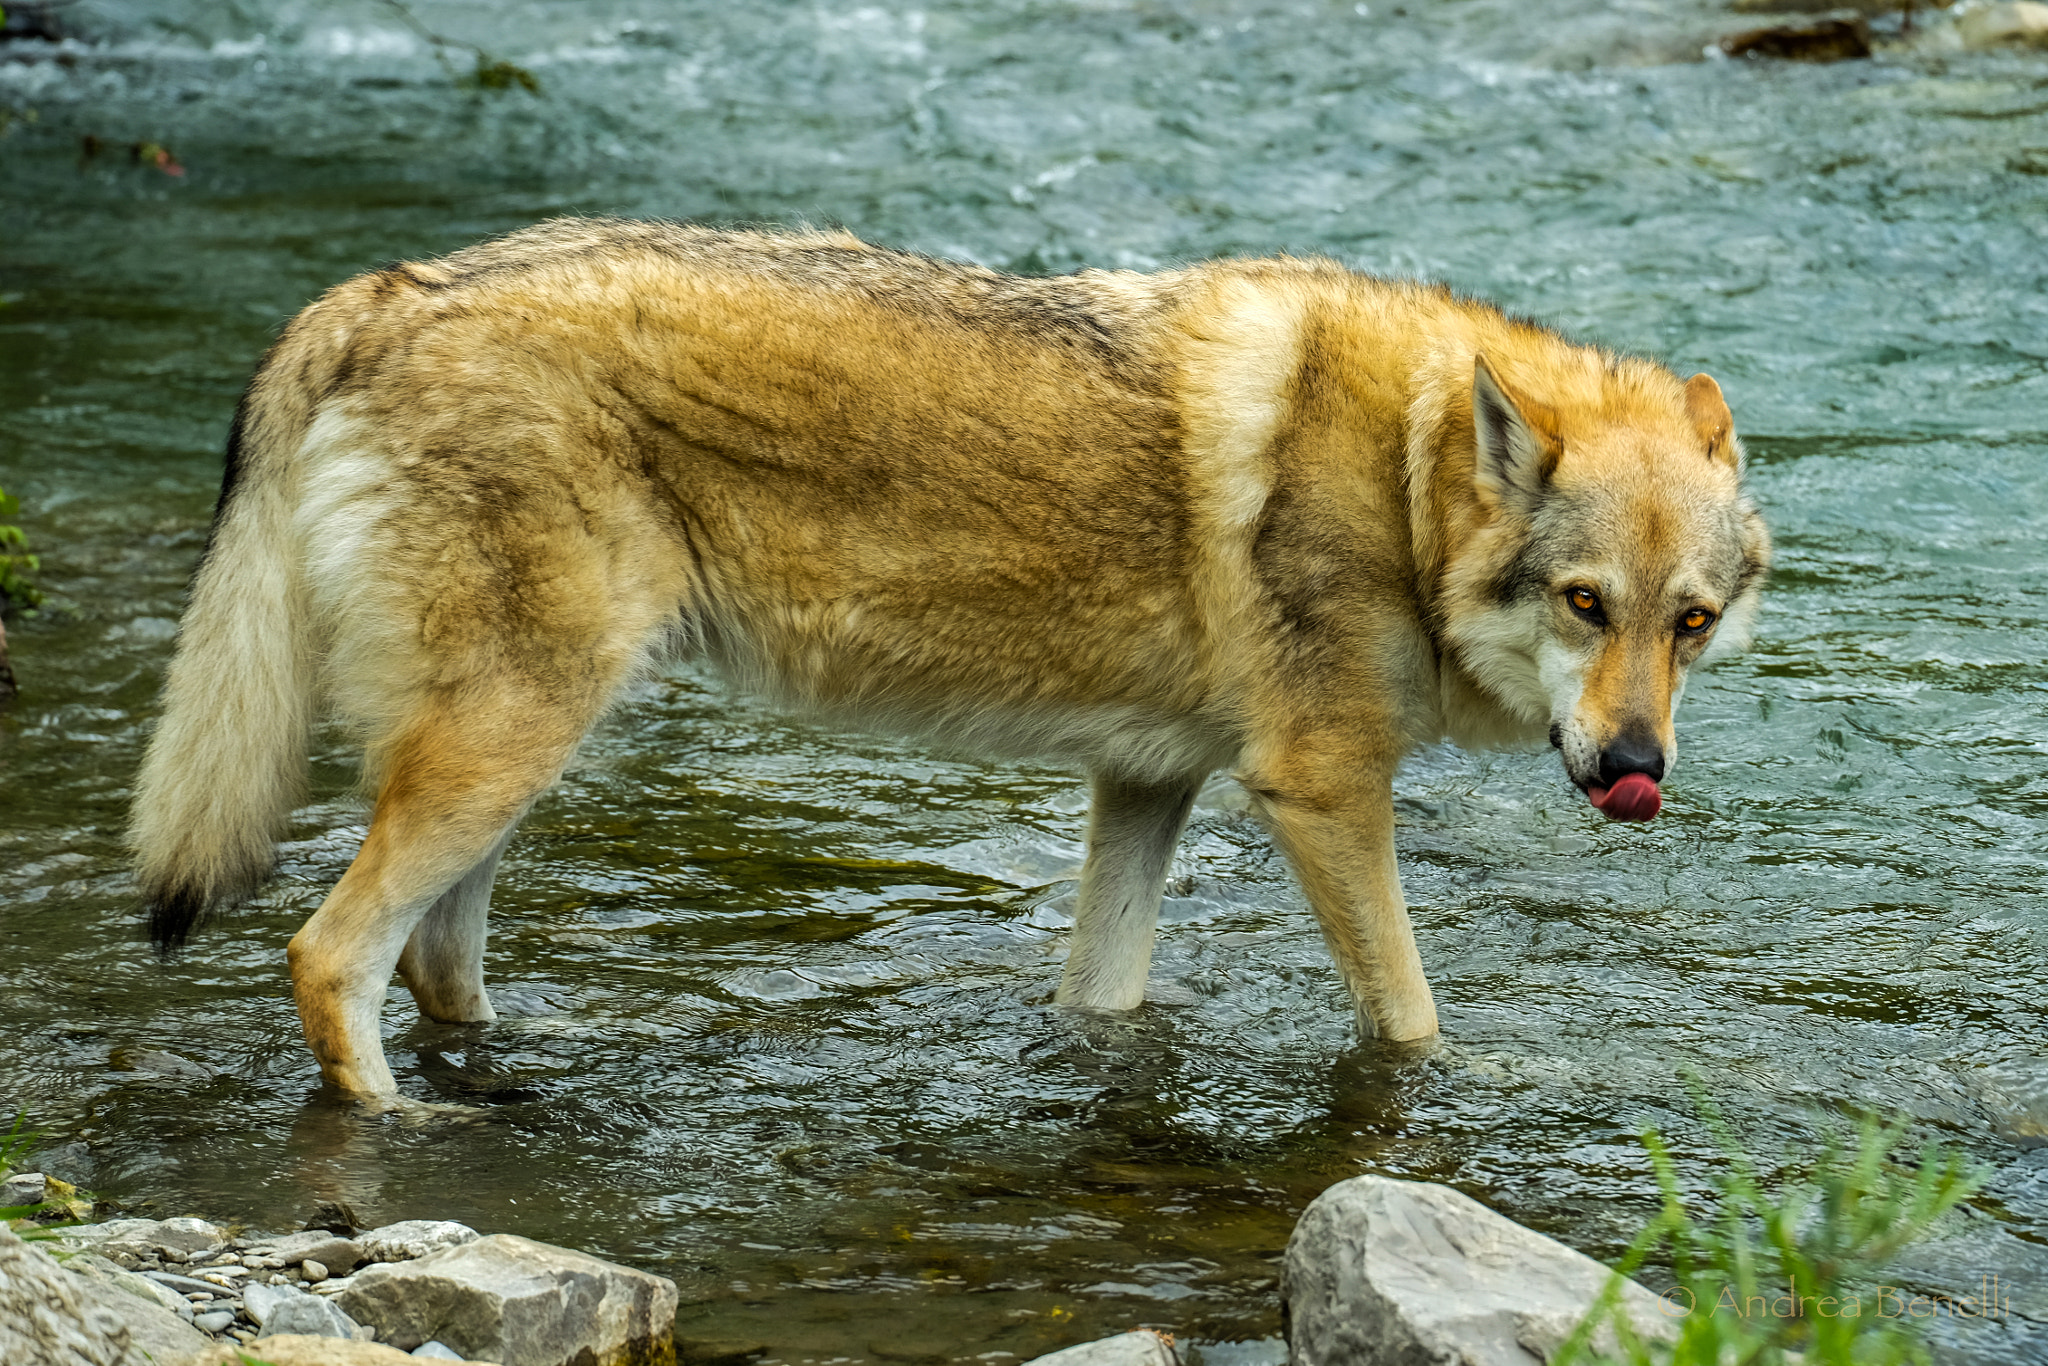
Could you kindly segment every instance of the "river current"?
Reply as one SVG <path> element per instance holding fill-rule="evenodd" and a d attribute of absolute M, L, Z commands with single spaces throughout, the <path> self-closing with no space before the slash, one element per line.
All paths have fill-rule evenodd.
<path fill-rule="evenodd" d="M 1277 1257 L 1295 1216 L 1323 1186 L 1363 1171 L 1443 1181 L 1596 1255 L 1614 1256 L 1655 1206 L 1637 1130 L 1655 1125 L 1701 1190 L 1721 1159 L 1686 1089 L 1694 1077 L 1768 1170 L 1793 1170 L 1862 1115 L 1900 1116 L 1987 1166 L 1987 1188 L 1899 1271 L 1904 1284 L 1963 1293 L 2000 1274 L 2013 1317 L 1934 1326 L 1953 1361 L 2048 1361 L 2048 843 L 2048 56 L 1964 53 L 1938 40 L 1835 66 L 1700 59 L 1704 38 L 1751 21 L 1697 4 L 1088 2 L 987 4 L 420 3 L 109 3 L 50 11 L 74 37 L 0 42 L 0 487 L 19 495 L 53 609 L 9 630 L 24 695 L 0 726 L 0 1097 L 42 1129 L 52 1165 L 127 1208 L 296 1227 L 318 1199 L 345 1199 L 367 1220 L 441 1216 L 590 1249 L 676 1278 L 685 1357 L 773 1362 L 1011 1360 L 1144 1323 L 1172 1330 L 1214 1364 L 1278 1361 Z M 645 685 L 610 717 L 510 848 L 494 908 L 489 977 L 524 1012 L 487 1028 L 424 1026 L 395 987 L 386 1043 L 407 1094 L 475 1107 L 468 1122 L 370 1122 L 321 1095 L 292 1010 L 282 946 L 352 857 L 363 819 L 346 746 L 326 734 L 275 884 L 165 965 L 143 945 L 120 845 L 127 794 L 220 475 L 220 450 L 238 389 L 283 319 L 350 273 L 567 212 L 844 225 L 872 240 L 1025 272 L 1156 267 L 1224 253 L 1323 252 L 1364 271 L 1430 277 L 1723 384 L 1779 547 L 1756 648 L 1691 684 L 1665 816 L 1645 828 L 1602 823 L 1546 754 L 1421 753 L 1398 780 L 1404 877 L 1445 1030 L 1432 1050 L 1356 1044 L 1333 968 L 1289 875 L 1228 777 L 1210 783 L 1175 866 L 1149 1004 L 1127 1018 L 1077 1018 L 1051 1008 L 1083 829 L 1083 784 L 1060 770 L 974 761 L 774 715 L 688 668 Z M 539 87 L 464 88 L 475 54 L 477 44 Z"/>

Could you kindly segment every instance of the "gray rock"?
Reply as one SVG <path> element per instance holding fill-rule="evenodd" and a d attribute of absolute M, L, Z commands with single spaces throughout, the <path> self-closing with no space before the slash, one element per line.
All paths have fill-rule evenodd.
<path fill-rule="evenodd" d="M 407 1351 L 436 1339 L 470 1358 L 485 1358 L 511 1366 L 616 1366 L 669 1359 L 678 1294 L 672 1281 L 575 1252 L 511 1235 L 493 1235 L 414 1260 L 360 1271 L 339 1302 L 348 1315 L 376 1327 L 381 1340 Z"/>
<path fill-rule="evenodd" d="M 461 1245 L 476 1240 L 479 1235 L 472 1228 L 450 1221 L 408 1220 L 381 1227 L 364 1234 L 358 1240 L 364 1261 L 391 1262 L 421 1258 L 442 1249 Z"/>
<path fill-rule="evenodd" d="M 1069 1347 L 1034 1359 L 1025 1366 L 1178 1366 L 1178 1359 L 1170 1343 L 1158 1333 L 1148 1330 L 1137 1330 L 1108 1338 Z"/>
<path fill-rule="evenodd" d="M 262 1317 L 258 1319 L 254 1305 L 245 1300 L 251 1318 L 260 1323 L 260 1337 L 288 1334 L 337 1338 L 353 1338 L 358 1336 L 358 1323 L 329 1300 L 292 1289 L 261 1287 L 269 1293 Z M 251 1287 L 250 1298 L 254 1299 L 259 1288 Z"/>
<path fill-rule="evenodd" d="M 301 1269 L 307 1281 L 315 1283 L 328 1279 L 329 1273 L 327 1267 L 315 1259 L 307 1258 L 303 1263 Z"/>
<path fill-rule="evenodd" d="M 252 1285 L 244 1289 L 244 1309 L 249 1319 L 260 1327 L 266 1323 L 272 1307 L 292 1295 L 305 1293 L 286 1286 Z"/>
<path fill-rule="evenodd" d="M 308 1260 L 317 1260 L 332 1274 L 346 1274 L 365 1259 L 361 1244 L 352 1239 L 339 1236 L 324 1230 L 313 1230 L 251 1245 L 250 1253 L 259 1257 L 264 1266 L 282 1267 L 298 1265 Z"/>
<path fill-rule="evenodd" d="M 142 1366 L 142 1358 L 133 1351 L 132 1332 L 118 1315 L 98 1306 L 83 1279 L 71 1276 L 46 1254 L 19 1239 L 0 1224 L 0 1361 L 28 1366 Z"/>
<path fill-rule="evenodd" d="M 110 1260 L 88 1253 L 73 1255 L 66 1265 L 67 1270 L 113 1287 L 170 1311 L 186 1322 L 191 1322 L 194 1313 L 191 1303 L 180 1293 L 145 1276 L 126 1270 Z"/>
<path fill-rule="evenodd" d="M 0 1207 L 20 1207 L 38 1205 L 46 1198 L 47 1180 L 42 1172 L 9 1175 L 0 1184 Z"/>
<path fill-rule="evenodd" d="M 60 1237 L 68 1245 L 100 1245 L 122 1241 L 139 1231 L 154 1227 L 157 1221 L 145 1219 L 125 1219 L 104 1222 L 100 1224 L 71 1226 L 61 1230 Z"/>
<path fill-rule="evenodd" d="M 159 1221 L 128 1220 L 97 1226 L 102 1232 L 98 1240 L 103 1254 L 111 1257 L 126 1256 L 139 1258 L 155 1256 L 167 1261 L 183 1262 L 196 1253 L 207 1253 L 223 1246 L 226 1241 L 225 1231 L 206 1221 L 188 1216 Z M 69 1234 L 75 1236 L 84 1230 L 70 1230 Z"/>
<path fill-rule="evenodd" d="M 191 1326 L 192 1307 L 170 1290 L 116 1268 L 112 1276 L 94 1267 L 78 1268 L 76 1258 L 69 1270 L 99 1306 L 117 1316 L 128 1329 L 132 1346 L 157 1363 L 174 1362 L 208 1345 L 212 1340 Z"/>
<path fill-rule="evenodd" d="M 194 1319 L 194 1327 L 203 1332 L 218 1336 L 234 1323 L 237 1316 L 232 1310 L 215 1310 L 205 1313 L 196 1315 Z"/>
<path fill-rule="evenodd" d="M 1325 1191 L 1305 1212 L 1288 1243 L 1280 1286 L 1292 1366 L 1378 1366 L 1382 1363 L 1457 1363 L 1461 1366 L 1532 1366 L 1547 1361 L 1606 1285 L 1610 1269 L 1548 1237 L 1527 1229 L 1444 1186 L 1369 1176 L 1345 1181 Z M 1624 1286 L 1623 1303 L 1640 1333 L 1654 1337 L 1672 1337 L 1675 1327 L 1650 1292 L 1631 1281 Z M 1594 1340 L 1612 1350 L 1611 1329 Z"/>
<path fill-rule="evenodd" d="M 465 1361 L 462 1356 L 438 1341 L 431 1340 L 417 1347 L 409 1354 L 415 1358 L 451 1361 Z"/>

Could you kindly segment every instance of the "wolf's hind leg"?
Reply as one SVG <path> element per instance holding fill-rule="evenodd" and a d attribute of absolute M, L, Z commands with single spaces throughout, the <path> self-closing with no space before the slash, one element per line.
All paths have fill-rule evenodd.
<path fill-rule="evenodd" d="M 367 837 L 353 864 L 288 947 L 294 990 L 305 1034 L 327 1081 L 344 1090 L 372 1096 L 392 1096 L 397 1088 L 382 1051 L 379 1018 L 393 971 L 420 921 L 458 884 L 479 875 L 473 926 L 480 947 L 485 864 L 533 800 L 555 779 L 602 702 L 596 693 L 565 706 L 562 699 L 523 695 L 510 683 L 489 696 L 450 693 L 423 706 L 389 747 Z M 470 958 L 470 941 L 459 928 L 441 962 L 452 953 Z"/>
<path fill-rule="evenodd" d="M 1159 906 L 1170 862 L 1203 777 L 1193 775 L 1162 784 L 1140 784 L 1099 775 L 1094 780 L 1088 841 L 1068 959 L 1056 997 L 1059 1004 L 1108 1009 L 1133 1009 L 1142 1002 L 1153 949 Z"/>
<path fill-rule="evenodd" d="M 398 962 L 398 971 L 423 1016 L 441 1022 L 488 1022 L 497 1016 L 484 987 L 482 968 L 492 887 L 499 860 L 510 835 L 510 828 L 481 860 L 436 900 L 412 933 Z"/>

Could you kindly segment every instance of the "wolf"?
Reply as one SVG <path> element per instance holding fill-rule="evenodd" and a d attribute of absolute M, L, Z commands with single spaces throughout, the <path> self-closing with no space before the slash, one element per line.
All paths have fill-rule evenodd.
<path fill-rule="evenodd" d="M 432 1020 L 492 1020 L 482 967 L 493 875 L 509 835 L 625 684 L 668 658 L 705 658 L 748 693 L 846 725 L 926 737 L 949 748 L 1070 763 L 1092 782 L 1085 862 L 1057 1003 L 1124 1011 L 1142 1002 L 1168 861 L 1205 777 L 1232 767 L 1297 874 L 1367 1037 L 1424 1040 L 1439 1024 L 1399 882 L 1391 781 L 1403 756 L 1428 743 L 1552 745 L 1593 806 L 1618 819 L 1648 818 L 1677 755 L 1673 715 L 1690 669 L 1747 642 L 1771 552 L 1729 409 L 1715 380 L 1584 344 L 1436 285 L 1380 279 L 1319 258 L 1228 259 L 1153 274 L 1095 270 L 1035 279 L 874 246 L 838 230 L 720 230 L 662 222 L 562 219 L 343 282 L 298 314 L 263 360 L 234 414 L 220 498 L 135 791 L 131 837 L 153 938 L 168 952 L 208 913 L 256 889 L 303 786 L 310 725 L 325 712 L 354 727 L 373 804 L 361 851 L 287 948 L 297 1008 L 325 1081 L 368 1100 L 397 1100 L 377 1022 L 394 970 Z"/>

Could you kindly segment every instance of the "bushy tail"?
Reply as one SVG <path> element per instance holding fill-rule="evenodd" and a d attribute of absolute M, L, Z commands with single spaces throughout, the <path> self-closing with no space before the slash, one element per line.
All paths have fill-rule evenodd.
<path fill-rule="evenodd" d="M 135 784 L 130 837 L 153 940 L 165 952 L 183 943 L 203 913 L 251 894 L 273 866 L 276 843 L 303 789 L 313 690 L 313 653 L 293 541 L 286 440 L 295 444 L 305 429 L 294 413 L 264 412 L 261 376 L 237 413 L 228 448 L 228 473 L 206 553 L 196 574 L 165 688 L 163 714 Z"/>

